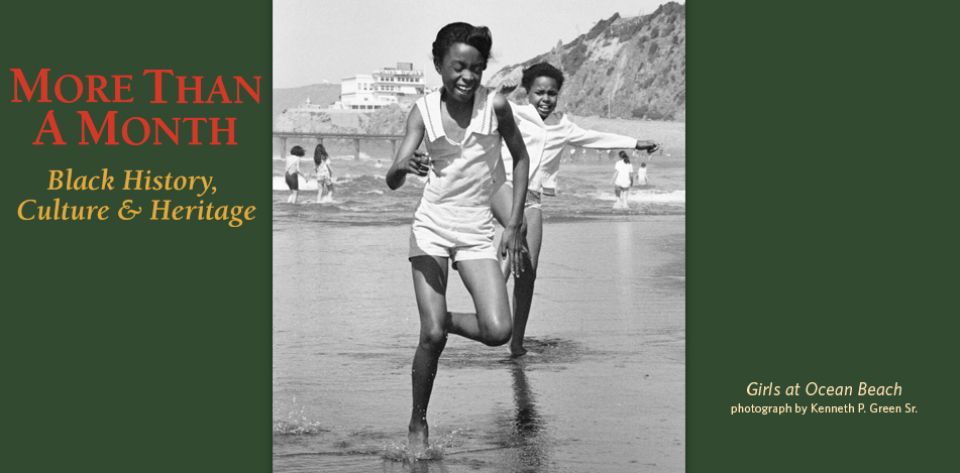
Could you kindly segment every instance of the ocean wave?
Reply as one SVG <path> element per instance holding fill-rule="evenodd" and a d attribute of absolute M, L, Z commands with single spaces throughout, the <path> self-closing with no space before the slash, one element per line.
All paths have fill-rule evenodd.
<path fill-rule="evenodd" d="M 347 174 L 342 176 L 334 177 L 333 182 L 335 188 L 338 186 L 365 189 L 357 192 L 383 195 L 386 188 L 385 181 L 383 175 L 370 175 L 368 174 L 356 175 Z M 318 181 L 313 177 L 305 177 L 302 175 L 298 175 L 298 182 L 299 190 L 318 190 Z M 272 191 L 285 191 L 290 189 L 287 186 L 283 175 L 273 175 L 272 186 Z M 418 179 L 410 179 L 411 183 L 416 183 Z"/>
<path fill-rule="evenodd" d="M 645 190 L 635 190 L 631 191 L 628 200 L 634 203 L 652 203 L 675 204 L 685 204 L 685 190 L 679 190 L 667 191 Z M 612 192 L 598 191 L 586 195 L 590 198 L 603 201 L 616 201 L 618 197 Z"/>
<path fill-rule="evenodd" d="M 316 179 L 306 179 L 302 176 L 298 174 L 298 186 L 300 191 L 305 191 L 309 190 L 316 191 L 318 188 Z M 289 190 L 285 181 L 285 176 L 279 176 L 273 175 L 272 190 L 277 191 Z"/>

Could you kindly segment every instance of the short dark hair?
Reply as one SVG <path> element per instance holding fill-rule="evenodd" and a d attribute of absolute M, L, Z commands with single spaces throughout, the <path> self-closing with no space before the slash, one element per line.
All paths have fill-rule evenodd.
<path fill-rule="evenodd" d="M 629 156 L 625 151 L 621 150 L 620 152 L 619 150 L 619 156 L 625 161 L 623 162 L 630 163 Z"/>
<path fill-rule="evenodd" d="M 292 147 L 290 151 L 291 154 L 295 156 L 302 157 L 306 154 L 304 150 L 301 146 L 297 145 L 293 147 Z"/>
<path fill-rule="evenodd" d="M 432 52 L 434 64 L 439 67 L 448 51 L 451 46 L 456 43 L 463 43 L 471 46 L 477 49 L 485 61 L 489 59 L 492 46 L 492 37 L 489 29 L 484 26 L 474 26 L 468 23 L 462 22 L 455 22 L 445 26 L 438 31 L 436 39 L 432 45 Z"/>
<path fill-rule="evenodd" d="M 558 89 L 562 88 L 564 81 L 564 76 L 562 72 L 552 65 L 546 62 L 542 62 L 530 66 L 524 69 L 521 81 L 521 84 L 524 89 L 529 90 L 534 80 L 539 77 L 544 77 L 542 76 L 553 78 L 557 83 L 557 87 Z"/>

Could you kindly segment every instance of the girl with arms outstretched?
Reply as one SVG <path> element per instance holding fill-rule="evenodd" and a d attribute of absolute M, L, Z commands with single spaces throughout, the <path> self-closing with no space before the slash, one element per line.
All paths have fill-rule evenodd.
<path fill-rule="evenodd" d="M 542 239 L 542 216 L 541 195 L 553 195 L 560 164 L 560 156 L 565 146 L 570 145 L 596 149 L 637 149 L 652 153 L 660 147 L 657 143 L 614 134 L 582 129 L 573 123 L 563 114 L 555 113 L 564 77 L 562 72 L 548 63 L 538 63 L 524 69 L 521 84 L 526 93 L 527 105 L 511 104 L 517 124 L 522 133 L 529 156 L 529 176 L 525 215 L 526 245 L 521 271 L 515 271 L 513 333 L 510 349 L 513 356 L 520 356 L 526 353 L 523 340 L 532 300 Z M 506 172 L 505 183 L 494 195 L 493 210 L 498 221 L 505 222 L 509 211 L 516 206 L 515 197 L 517 193 L 510 175 L 517 167 L 510 165 L 512 150 L 504 149 L 502 154 Z M 498 172 L 498 182 L 503 174 Z"/>

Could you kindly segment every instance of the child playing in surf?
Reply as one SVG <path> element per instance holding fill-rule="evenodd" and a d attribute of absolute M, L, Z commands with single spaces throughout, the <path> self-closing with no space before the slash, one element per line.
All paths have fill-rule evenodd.
<path fill-rule="evenodd" d="M 285 181 L 291 191 L 291 193 L 287 200 L 287 203 L 297 204 L 299 177 L 301 173 L 299 166 L 300 160 L 305 153 L 301 146 L 297 145 L 290 150 L 290 155 L 286 157 L 285 168 Z"/>
<path fill-rule="evenodd" d="M 636 175 L 635 185 L 640 186 L 648 186 L 648 179 L 646 163 L 645 162 L 641 162 L 637 170 Z"/>
<path fill-rule="evenodd" d="M 628 198 L 629 200 L 629 192 L 634 183 L 633 176 L 634 172 L 628 156 L 626 152 L 621 150 L 619 153 L 620 160 L 616 162 L 612 183 L 614 186 L 617 201 L 612 208 L 617 209 L 629 209 Z"/>
<path fill-rule="evenodd" d="M 428 445 L 427 409 L 439 358 L 450 332 L 492 346 L 505 344 L 511 337 L 511 317 L 508 297 L 493 242 L 495 232 L 491 207 L 491 197 L 494 190 L 493 173 L 500 162 L 501 142 L 505 142 L 513 157 L 515 195 L 511 196 L 513 204 L 506 219 L 499 254 L 516 263 L 512 269 L 519 272 L 522 237 L 519 233 L 528 178 L 528 163 L 526 150 L 509 104 L 503 96 L 489 91 L 480 85 L 493 41 L 488 29 L 464 23 L 453 23 L 443 27 L 438 33 L 432 49 L 434 65 L 442 80 L 442 89 L 418 100 L 408 116 L 405 135 L 386 177 L 388 187 L 396 189 L 403 185 L 407 173 L 428 178 L 411 227 L 409 259 L 411 263 L 414 288 L 420 315 L 420 334 L 412 369 L 413 404 L 408 433 L 409 447 L 421 453 Z M 445 296 L 450 258 L 474 300 L 476 314 L 448 313 Z M 424 140 L 429 157 L 415 151 Z"/>
<path fill-rule="evenodd" d="M 532 300 L 542 239 L 542 211 L 541 198 L 542 194 L 553 195 L 560 164 L 560 156 L 565 146 L 570 145 L 595 149 L 625 149 L 633 148 L 651 153 L 660 148 L 658 143 L 625 136 L 582 129 L 570 121 L 565 115 L 554 112 L 558 103 L 559 93 L 564 81 L 564 73 L 548 63 L 538 63 L 524 69 L 520 84 L 527 93 L 527 105 L 511 104 L 517 124 L 522 134 L 530 159 L 528 188 L 525 213 L 526 247 L 528 251 L 524 253 L 523 270 L 515 273 L 514 300 L 513 335 L 510 346 L 511 353 L 515 356 L 525 355 L 523 340 Z M 508 211 L 515 203 L 512 197 L 516 192 L 509 184 L 511 151 L 505 149 L 502 153 L 506 176 L 502 178 L 507 184 L 496 191 L 493 200 L 493 211 L 498 221 L 504 222 Z M 507 91 L 512 86 L 504 84 L 502 90 Z M 498 170 L 498 180 L 504 175 Z"/>
<path fill-rule="evenodd" d="M 315 148 L 314 159 L 316 170 L 317 187 L 318 189 L 316 203 L 333 201 L 333 189 L 332 170 L 329 164 L 329 156 L 322 143 L 318 143 Z"/>

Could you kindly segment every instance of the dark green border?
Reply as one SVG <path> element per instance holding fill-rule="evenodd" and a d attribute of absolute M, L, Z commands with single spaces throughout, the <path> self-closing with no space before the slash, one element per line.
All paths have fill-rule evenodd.
<path fill-rule="evenodd" d="M 815 2 L 693 2 L 689 5 L 688 332 L 687 462 L 689 471 L 927 471 L 951 464 L 955 440 L 956 281 L 957 248 L 954 133 L 957 78 L 954 53 L 956 8 L 937 3 Z M 2 471 L 266 471 L 270 470 L 270 272 L 269 93 L 259 107 L 203 109 L 208 114 L 237 114 L 244 130 L 238 148 L 38 148 L 28 145 L 44 109 L 8 104 L 9 67 L 85 72 L 133 72 L 158 65 L 193 74 L 262 74 L 269 92 L 271 3 L 174 1 L 159 4 L 49 2 L 5 5 L 0 40 L 0 117 L 7 181 L 3 187 L 4 305 L 0 334 L 3 374 Z M 15 221 L 15 203 L 42 187 L 45 170 L 62 165 L 87 170 L 133 164 L 188 173 L 216 172 L 225 196 L 258 204 L 259 219 L 239 232 L 215 225 L 25 225 Z M 747 400 L 742 390 L 748 381 L 849 383 L 862 380 L 878 383 L 898 381 L 922 413 L 908 417 L 730 418 L 728 405 Z M 124 112 L 150 114 L 158 110 L 131 106 Z"/>
<path fill-rule="evenodd" d="M 175 1 L 157 2 L 16 2 L 5 4 L 0 39 L 0 137 L 7 178 L 3 187 L 4 305 L 0 333 L 3 367 L 0 471 L 51 471 L 262 472 L 270 470 L 271 212 L 270 208 L 271 2 Z M 35 147 L 30 144 L 48 107 L 41 104 L 10 104 L 11 66 L 33 71 L 45 66 L 61 73 L 135 74 L 134 91 L 144 89 L 138 74 L 145 68 L 172 68 L 183 75 L 263 75 L 261 105 L 151 107 L 142 93 L 135 104 L 115 107 L 123 116 L 236 116 L 238 147 Z M 116 170 L 136 166 L 163 172 L 215 174 L 220 202 L 248 202 L 258 206 L 258 219 L 239 230 L 208 223 L 62 223 L 26 224 L 16 221 L 16 204 L 27 196 L 54 197 L 43 190 L 48 168 L 67 167 L 90 172 L 106 166 Z M 65 128 L 76 128 L 72 115 L 80 108 L 102 113 L 108 106 L 54 105 Z M 60 193 L 60 197 L 84 201 L 97 198 Z M 122 197 L 119 193 L 106 199 L 114 204 Z"/>
<path fill-rule="evenodd" d="M 958 388 L 956 373 L 957 283 L 956 175 L 960 174 L 954 149 L 956 92 L 956 7 L 897 2 L 691 2 L 688 8 L 688 298 L 687 455 L 689 471 L 937 471 L 939 465 L 953 465 L 958 411 L 952 401 Z M 905 392 L 901 400 L 920 405 L 919 415 L 909 416 L 788 417 L 730 417 L 728 405 L 746 401 L 745 384 L 754 380 L 784 384 L 811 380 L 829 384 L 900 382 Z"/>

